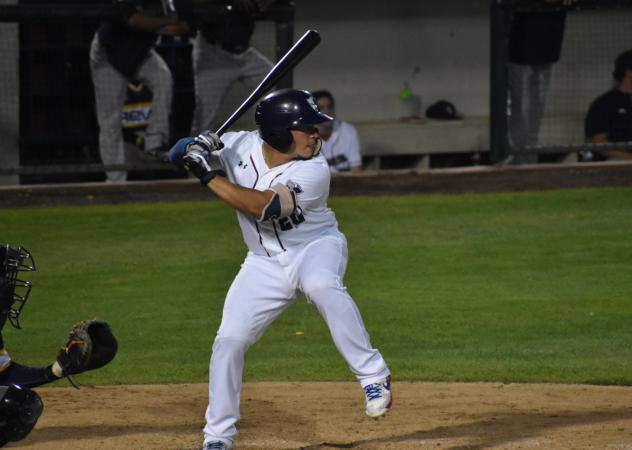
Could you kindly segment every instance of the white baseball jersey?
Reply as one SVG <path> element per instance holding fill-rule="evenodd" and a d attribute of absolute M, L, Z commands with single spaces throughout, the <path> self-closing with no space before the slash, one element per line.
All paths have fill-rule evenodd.
<path fill-rule="evenodd" d="M 330 172 L 325 158 L 320 156 L 307 160 L 295 160 L 273 168 L 268 167 L 264 158 L 262 139 L 256 131 L 228 132 L 221 137 L 225 146 L 218 154 L 230 181 L 240 186 L 264 191 L 279 183 L 285 185 L 296 193 L 297 209 L 290 217 L 259 222 L 250 215 L 237 211 L 239 221 L 245 242 L 251 252 L 261 255 L 273 256 L 293 247 L 303 245 L 321 236 L 338 232 L 335 214 L 326 204 L 329 193 Z"/>

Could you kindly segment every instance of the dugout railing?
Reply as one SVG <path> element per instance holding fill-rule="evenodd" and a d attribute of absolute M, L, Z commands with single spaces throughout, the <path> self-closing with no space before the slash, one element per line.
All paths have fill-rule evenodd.
<path fill-rule="evenodd" d="M 0 91 L 0 183 L 10 184 L 70 181 L 98 181 L 108 170 L 124 170 L 135 173 L 139 179 L 156 177 L 168 178 L 184 176 L 170 165 L 145 156 L 140 152 L 125 165 L 105 165 L 101 163 L 98 148 L 98 129 L 94 107 L 94 97 L 89 65 L 89 48 L 93 35 L 100 23 L 117 14 L 114 5 L 108 0 L 60 1 L 52 3 L 33 0 L 12 4 L 0 0 L 0 51 L 4 56 L 4 68 L 0 68 L 0 78 L 4 78 Z M 194 105 L 191 53 L 191 39 L 161 37 L 156 48 L 172 71 L 174 83 L 173 102 L 170 124 L 170 144 L 188 134 Z M 257 16 L 257 26 L 253 43 L 272 60 L 278 60 L 294 43 L 295 3 L 289 0 L 277 2 L 270 8 Z M 192 2 L 195 18 L 218 17 L 226 12 L 225 2 L 214 0 L 197 0 Z M 278 82 L 277 87 L 290 87 L 293 83 L 291 72 Z M 240 104 L 244 98 L 232 98 L 232 104 Z"/>
<path fill-rule="evenodd" d="M 495 163 L 506 161 L 510 155 L 525 154 L 537 154 L 541 161 L 568 162 L 598 159 L 601 152 L 609 150 L 632 150 L 632 142 L 593 143 L 587 142 L 584 136 L 584 120 L 592 100 L 612 87 L 612 73 L 616 56 L 621 52 L 632 48 L 632 0 L 579 0 L 567 7 L 562 1 L 556 2 L 541 0 L 492 0 L 490 15 L 490 161 Z M 512 143 L 509 134 L 510 97 L 508 93 L 508 45 L 511 22 L 515 12 L 546 12 L 564 9 L 567 13 L 561 57 L 553 66 L 550 85 L 547 93 L 545 114 L 542 123 L 538 145 L 518 148 Z"/>

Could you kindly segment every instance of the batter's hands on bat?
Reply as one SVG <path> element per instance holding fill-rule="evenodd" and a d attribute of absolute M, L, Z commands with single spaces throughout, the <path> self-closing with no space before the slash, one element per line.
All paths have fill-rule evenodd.
<path fill-rule="evenodd" d="M 194 142 L 210 153 L 214 151 L 222 149 L 224 145 L 219 136 L 216 134 L 209 131 L 205 131 L 194 138 Z"/>
<path fill-rule="evenodd" d="M 194 139 L 192 142 L 188 144 L 186 153 L 182 159 L 183 164 L 186 169 L 199 179 L 202 185 L 205 186 L 214 178 L 219 175 L 225 177 L 226 174 L 222 167 L 221 162 L 218 156 L 214 155 L 203 147 Z"/>

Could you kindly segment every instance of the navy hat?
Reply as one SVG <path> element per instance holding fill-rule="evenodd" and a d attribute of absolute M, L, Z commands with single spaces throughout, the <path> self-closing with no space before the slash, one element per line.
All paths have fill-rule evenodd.
<path fill-rule="evenodd" d="M 260 101 L 255 110 L 255 123 L 257 124 L 262 140 L 281 152 L 289 151 L 293 138 L 289 130 L 298 128 L 305 125 L 314 125 L 333 120 L 333 118 L 319 111 L 316 101 L 310 92 L 303 90 L 291 89 L 287 88 L 270 93 Z"/>
<path fill-rule="evenodd" d="M 433 119 L 446 120 L 455 120 L 464 118 L 459 114 L 456 108 L 452 103 L 445 100 L 439 100 L 433 104 L 428 107 L 425 112 L 426 117 Z"/>

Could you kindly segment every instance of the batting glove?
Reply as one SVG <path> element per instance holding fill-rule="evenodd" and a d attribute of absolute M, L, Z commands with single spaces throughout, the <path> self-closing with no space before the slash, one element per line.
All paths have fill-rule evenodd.
<path fill-rule="evenodd" d="M 219 136 L 216 134 L 209 131 L 205 131 L 197 136 L 194 140 L 195 142 L 210 153 L 214 151 L 222 149 L 224 145 Z"/>
<path fill-rule="evenodd" d="M 221 165 L 219 157 L 213 155 L 203 148 L 195 141 L 192 141 L 188 146 L 187 151 L 182 160 L 184 167 L 195 176 L 199 179 L 202 185 L 205 186 L 214 178 L 219 175 L 225 177 L 226 174 Z"/>

